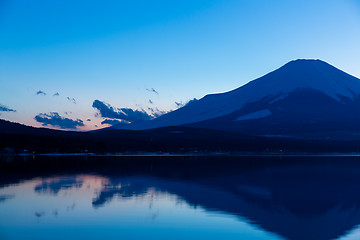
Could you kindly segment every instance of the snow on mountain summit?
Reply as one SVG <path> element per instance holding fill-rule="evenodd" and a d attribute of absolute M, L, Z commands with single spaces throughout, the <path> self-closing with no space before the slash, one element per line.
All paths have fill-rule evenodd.
<path fill-rule="evenodd" d="M 308 88 L 321 91 L 322 92 L 337 100 L 340 100 L 339 96 L 347 97 L 353 100 L 360 95 L 360 80 L 340 70 L 321 60 L 295 60 L 286 64 L 282 67 L 274 71 L 235 90 L 235 91 L 253 90 L 252 93 L 258 95 L 258 97 L 279 93 L 288 93 L 298 89 Z M 261 85 L 262 89 L 257 89 L 258 85 Z"/>
<path fill-rule="evenodd" d="M 222 116 L 233 112 L 242 108 L 245 104 L 259 101 L 266 98 L 271 99 L 275 102 L 286 97 L 290 93 L 296 90 L 309 89 L 319 91 L 338 101 L 342 101 L 345 98 L 353 100 L 360 96 L 360 79 L 352 76 L 340 70 L 321 60 L 295 60 L 286 64 L 280 68 L 229 92 L 224 93 L 207 95 L 201 99 L 175 111 L 171 112 L 153 120 L 131 125 L 129 129 L 141 129 L 154 128 L 166 126 L 174 126 L 197 122 Z"/>

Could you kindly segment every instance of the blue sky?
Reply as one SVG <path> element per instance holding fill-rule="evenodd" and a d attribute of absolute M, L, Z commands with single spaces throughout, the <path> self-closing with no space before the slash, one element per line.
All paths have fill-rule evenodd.
<path fill-rule="evenodd" d="M 185 102 L 194 98 L 200 98 L 207 94 L 228 91 L 238 87 L 279 67 L 291 60 L 301 58 L 312 58 L 321 59 L 355 76 L 360 78 L 360 2 L 356 0 L 308 0 L 296 1 L 276 0 L 272 1 L 248 0 L 196 0 L 168 1 L 164 0 L 142 1 L 94 1 L 0 0 L 0 104 L 17 111 L 0 112 L 1 118 L 34 126 L 42 126 L 33 118 L 40 113 L 56 112 L 63 117 L 83 120 L 85 126 L 78 126 L 79 130 L 93 129 L 106 126 L 100 124 L 103 119 L 95 116 L 97 110 L 92 107 L 94 100 L 98 99 L 119 108 L 147 109 L 151 107 L 165 112 L 177 108 L 176 102 Z M 47 94 L 35 94 L 41 90 Z"/>

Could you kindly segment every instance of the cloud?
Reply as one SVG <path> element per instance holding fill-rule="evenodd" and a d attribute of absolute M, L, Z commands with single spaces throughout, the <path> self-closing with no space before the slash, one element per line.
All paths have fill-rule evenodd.
<path fill-rule="evenodd" d="M 177 102 L 175 101 L 176 106 L 179 108 L 184 106 L 185 104 L 182 102 Z"/>
<path fill-rule="evenodd" d="M 44 95 L 42 96 L 48 95 L 43 91 L 40 90 L 36 92 L 36 95 Z"/>
<path fill-rule="evenodd" d="M 59 96 L 61 95 L 57 92 L 52 95 L 54 96 Z"/>
<path fill-rule="evenodd" d="M 179 102 L 175 102 L 176 106 L 179 108 L 183 107 L 197 101 L 197 99 L 195 98 L 193 99 L 192 99 L 186 102 L 185 103 L 181 101 Z"/>
<path fill-rule="evenodd" d="M 16 112 L 16 110 L 10 108 L 4 105 L 0 104 L 0 112 Z"/>
<path fill-rule="evenodd" d="M 152 92 L 158 95 L 160 94 L 153 88 L 149 89 L 150 88 L 146 88 L 147 91 Z"/>
<path fill-rule="evenodd" d="M 74 177 L 68 177 L 70 178 L 66 178 L 47 181 L 43 181 L 39 184 L 35 186 L 34 190 L 35 192 L 40 194 L 42 193 L 53 194 L 57 195 L 61 190 L 65 190 L 75 188 L 81 188 L 83 185 L 83 181 L 79 180 Z"/>
<path fill-rule="evenodd" d="M 103 121 L 102 120 L 101 124 L 108 124 L 112 126 L 115 125 L 122 123 L 124 123 L 122 121 L 113 119 L 107 119 Z"/>
<path fill-rule="evenodd" d="M 92 120 L 90 119 L 85 120 L 90 122 Z"/>
<path fill-rule="evenodd" d="M 199 100 L 195 98 L 194 98 L 190 100 L 185 104 L 187 105 L 191 104 Z"/>
<path fill-rule="evenodd" d="M 3 202 L 10 199 L 15 197 L 15 195 L 0 195 L 0 202 Z"/>
<path fill-rule="evenodd" d="M 148 107 L 148 109 L 151 113 L 152 116 L 156 118 L 169 112 L 167 111 L 162 111 L 157 108 L 152 108 Z"/>
<path fill-rule="evenodd" d="M 149 120 L 153 118 L 152 116 L 148 114 L 143 110 L 134 110 L 130 108 L 117 108 L 113 107 L 110 105 L 99 100 L 95 100 L 93 103 L 92 107 L 100 111 L 97 115 L 103 117 L 103 118 L 118 119 L 124 120 L 128 122 L 132 122 L 142 120 Z"/>
<path fill-rule="evenodd" d="M 45 215 L 45 212 L 43 211 L 38 211 L 34 213 L 36 217 L 40 218 L 41 217 Z"/>
<path fill-rule="evenodd" d="M 42 123 L 43 126 L 51 125 L 52 126 L 59 127 L 62 129 L 75 129 L 79 126 L 84 126 L 84 124 L 82 120 L 78 119 L 75 120 L 68 118 L 61 117 L 57 112 L 50 112 L 49 114 L 43 113 L 36 115 L 34 119 L 38 122 Z"/>
<path fill-rule="evenodd" d="M 148 102 L 151 104 L 153 104 L 153 102 L 150 98 Z"/>
<path fill-rule="evenodd" d="M 75 104 L 76 104 L 76 100 L 73 98 L 67 97 L 67 100 Z"/>

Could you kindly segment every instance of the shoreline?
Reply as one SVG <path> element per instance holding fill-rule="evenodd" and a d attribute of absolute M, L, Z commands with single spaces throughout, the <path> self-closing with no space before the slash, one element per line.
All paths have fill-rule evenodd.
<path fill-rule="evenodd" d="M 37 156 L 76 156 L 107 157 L 218 157 L 216 156 L 223 157 L 360 157 L 360 153 L 280 153 L 219 153 L 166 153 L 136 153 L 132 154 L 126 153 L 111 153 L 107 154 L 85 153 L 24 153 L 17 153 L 15 154 L 0 154 L 0 157 L 22 156 L 26 157 Z"/>

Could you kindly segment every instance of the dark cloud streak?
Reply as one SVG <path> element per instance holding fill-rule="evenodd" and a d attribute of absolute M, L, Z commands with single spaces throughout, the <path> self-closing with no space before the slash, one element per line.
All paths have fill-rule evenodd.
<path fill-rule="evenodd" d="M 108 124 L 112 126 L 115 125 L 122 123 L 121 121 L 113 119 L 107 119 L 101 122 L 102 126 L 104 124 Z"/>
<path fill-rule="evenodd" d="M 150 88 L 146 88 L 147 91 L 152 92 L 158 95 L 160 94 L 153 88 L 149 89 Z"/>
<path fill-rule="evenodd" d="M 10 199 L 15 197 L 15 195 L 0 195 L 0 202 L 3 202 Z"/>
<path fill-rule="evenodd" d="M 76 104 L 77 103 L 75 98 L 66 97 L 68 98 L 66 99 L 74 104 Z"/>
<path fill-rule="evenodd" d="M 179 108 L 184 106 L 185 104 L 182 102 L 177 102 L 175 101 L 176 106 L 179 107 Z"/>
<path fill-rule="evenodd" d="M 82 120 L 78 119 L 75 120 L 68 118 L 61 117 L 57 112 L 52 112 L 48 114 L 44 113 L 41 113 L 37 115 L 36 115 L 34 119 L 38 122 L 42 123 L 43 126 L 51 125 L 52 126 L 59 127 L 62 129 L 75 129 L 79 126 L 84 126 L 84 124 Z"/>
<path fill-rule="evenodd" d="M 165 111 L 162 111 L 157 108 L 154 108 L 148 107 L 148 109 L 151 113 L 153 117 L 154 116 L 156 118 L 169 112 Z"/>
<path fill-rule="evenodd" d="M 95 100 L 93 103 L 92 107 L 98 110 L 99 114 L 98 115 L 104 118 L 117 119 L 126 120 L 124 121 L 130 122 L 148 120 L 152 119 L 153 117 L 148 114 L 143 110 L 134 110 L 130 108 L 117 108 L 113 107 L 109 104 L 106 103 L 99 100 Z"/>
<path fill-rule="evenodd" d="M 40 90 L 36 92 L 36 95 L 44 95 L 42 96 L 48 95 L 43 91 Z"/>
<path fill-rule="evenodd" d="M 0 104 L 0 112 L 16 112 L 16 110 L 10 108 L 4 105 Z"/>
<path fill-rule="evenodd" d="M 198 101 L 196 100 L 198 99 L 194 98 L 190 100 L 185 103 L 181 101 L 182 102 L 175 102 L 176 106 L 179 108 L 186 106 L 192 103 Z"/>

